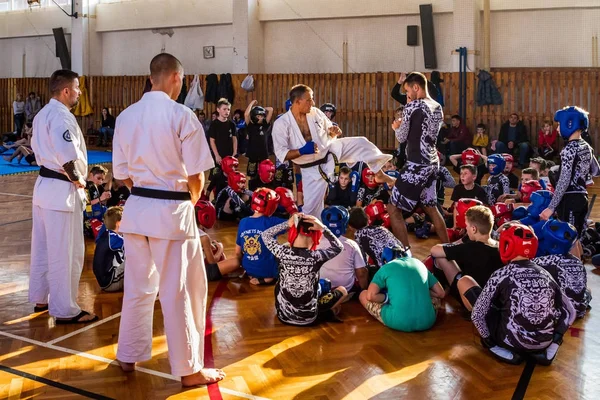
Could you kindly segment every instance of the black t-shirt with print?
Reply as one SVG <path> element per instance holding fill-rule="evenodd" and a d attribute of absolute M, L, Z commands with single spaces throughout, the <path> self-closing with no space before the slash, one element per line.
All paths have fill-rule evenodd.
<path fill-rule="evenodd" d="M 482 187 L 475 183 L 473 189 L 469 190 L 465 189 L 464 184 L 458 184 L 454 189 L 451 198 L 451 200 L 455 202 L 462 198 L 475 199 L 479 200 L 486 205 L 488 202 L 488 197 L 486 191 Z"/>
<path fill-rule="evenodd" d="M 236 126 L 232 121 L 228 120 L 224 122 L 217 119 L 212 121 L 208 132 L 210 138 L 214 139 L 216 147 L 220 157 L 222 158 L 226 156 L 233 156 L 233 137 L 236 133 Z"/>
<path fill-rule="evenodd" d="M 246 155 L 251 162 L 256 162 L 264 160 L 268 158 L 267 135 L 269 124 L 265 122 L 265 123 L 259 125 L 259 124 L 250 123 L 247 127 L 248 144 L 247 146 Z"/>

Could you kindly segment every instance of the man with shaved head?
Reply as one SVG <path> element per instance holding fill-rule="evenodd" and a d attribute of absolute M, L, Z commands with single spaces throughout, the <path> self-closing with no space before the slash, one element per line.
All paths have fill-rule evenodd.
<path fill-rule="evenodd" d="M 204 368 L 204 338 L 207 291 L 204 258 L 195 221 L 194 208 L 204 182 L 204 172 L 214 167 L 202 125 L 191 110 L 175 102 L 180 93 L 183 80 L 183 68 L 178 59 L 166 52 L 155 56 L 150 65 L 152 89 L 143 95 L 142 99 L 125 110 L 117 117 L 113 145 L 113 160 L 114 178 L 124 181 L 132 192 L 125 206 L 120 229 L 124 234 L 126 261 L 124 294 L 118 344 L 117 359 L 124 372 L 134 371 L 136 362 L 149 360 L 152 355 L 152 328 L 154 304 L 159 291 L 172 375 L 181 376 L 183 387 L 214 383 L 223 379 L 224 374 L 221 370 Z"/>

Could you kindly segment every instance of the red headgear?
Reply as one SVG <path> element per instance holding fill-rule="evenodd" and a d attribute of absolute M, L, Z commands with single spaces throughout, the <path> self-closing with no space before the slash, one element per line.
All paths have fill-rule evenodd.
<path fill-rule="evenodd" d="M 305 222 L 301 219 L 298 224 L 298 226 L 293 226 L 289 228 L 288 235 L 288 240 L 291 246 L 292 246 L 299 234 L 310 237 L 312 238 L 313 244 L 310 250 L 315 250 L 320 242 L 323 232 L 319 230 L 312 230 L 308 229 L 312 224 L 307 221 Z"/>
<path fill-rule="evenodd" d="M 280 205 L 285 208 L 286 212 L 291 215 L 295 214 L 299 211 L 297 206 L 295 202 L 293 193 L 291 190 L 284 187 L 276 187 L 275 192 L 279 195 L 280 201 Z"/>
<path fill-rule="evenodd" d="M 480 158 L 479 154 L 473 149 L 471 148 L 467 148 L 469 149 L 464 150 L 461 155 L 462 165 L 473 165 L 477 166 L 479 162 Z"/>
<path fill-rule="evenodd" d="M 228 185 L 237 193 L 241 193 L 246 187 L 246 175 L 238 171 L 233 171 L 232 173 L 228 174 Z"/>
<path fill-rule="evenodd" d="M 542 187 L 539 181 L 535 180 L 531 180 L 521 183 L 521 187 L 520 191 L 522 195 L 522 202 L 525 203 L 531 203 L 530 198 L 531 194 L 539 190 L 542 190 Z"/>
<path fill-rule="evenodd" d="M 521 224 L 515 223 L 500 232 L 499 247 L 500 257 L 503 263 L 507 264 L 516 257 L 521 256 L 530 259 L 535 258 L 538 246 L 538 240 L 532 228 Z"/>
<path fill-rule="evenodd" d="M 512 213 L 514 206 L 512 203 L 508 204 L 504 203 L 497 203 L 491 207 L 497 226 L 500 226 L 512 219 Z"/>
<path fill-rule="evenodd" d="M 461 198 L 457 202 L 455 207 L 456 211 L 455 228 L 466 228 L 466 214 L 467 210 L 475 206 L 479 206 L 484 204 L 482 202 L 476 199 Z"/>
<path fill-rule="evenodd" d="M 258 175 L 260 179 L 263 183 L 268 183 L 273 182 L 276 170 L 275 166 L 271 160 L 266 159 L 259 163 L 258 168 Z"/>
<path fill-rule="evenodd" d="M 390 214 L 386 212 L 382 214 L 381 219 L 382 220 L 382 224 L 384 227 L 389 229 L 391 226 L 391 219 L 389 215 Z"/>
<path fill-rule="evenodd" d="M 507 153 L 502 153 L 502 157 L 505 159 L 506 165 L 505 170 L 504 168 L 504 173 L 508 174 L 509 173 L 514 169 L 514 158 L 511 154 Z"/>
<path fill-rule="evenodd" d="M 383 216 L 386 212 L 386 208 L 382 200 L 378 200 L 365 207 L 365 213 L 367 214 L 369 223 L 370 225 L 377 221 L 382 220 Z"/>
<path fill-rule="evenodd" d="M 361 176 L 363 184 L 367 187 L 371 189 L 377 188 L 376 187 L 380 184 L 376 182 L 375 178 L 375 174 L 371 169 L 367 167 L 362 170 Z"/>
<path fill-rule="evenodd" d="M 239 163 L 238 159 L 232 156 L 227 156 L 222 159 L 221 164 L 221 168 L 224 174 L 228 175 L 238 170 Z"/>
<path fill-rule="evenodd" d="M 196 220 L 198 224 L 205 228 L 209 229 L 213 227 L 216 221 L 216 210 L 214 206 L 211 202 L 204 200 L 198 200 L 195 206 L 196 216 Z"/>
<path fill-rule="evenodd" d="M 274 190 L 266 188 L 259 188 L 255 190 L 252 196 L 251 209 L 254 211 L 270 216 L 274 213 L 277 208 L 279 204 L 280 198 L 278 194 Z"/>

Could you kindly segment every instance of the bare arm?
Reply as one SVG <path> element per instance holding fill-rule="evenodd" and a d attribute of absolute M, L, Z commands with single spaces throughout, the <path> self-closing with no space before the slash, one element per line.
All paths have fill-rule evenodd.
<path fill-rule="evenodd" d="M 119 181 L 123 184 L 131 191 L 131 190 L 133 186 L 133 182 L 130 178 L 126 178 L 128 179 L 122 180 Z"/>
<path fill-rule="evenodd" d="M 204 173 L 197 174 L 188 176 L 188 188 L 190 192 L 192 204 L 195 205 L 200 197 L 201 191 L 204 185 Z"/>
<path fill-rule="evenodd" d="M 434 246 L 433 246 L 431 250 L 431 255 L 435 258 L 446 258 L 446 254 L 444 248 L 442 244 L 438 244 Z"/>
<path fill-rule="evenodd" d="M 384 293 L 380 293 L 380 288 L 377 284 L 373 283 L 372 283 L 368 285 L 367 294 L 367 300 L 371 302 L 379 303 L 383 303 L 384 302 L 386 297 Z"/>
<path fill-rule="evenodd" d="M 246 124 L 248 125 L 251 123 L 251 119 L 250 114 L 253 107 L 257 102 L 257 100 L 252 100 L 248 105 L 244 113 L 244 116 Z"/>
<path fill-rule="evenodd" d="M 214 138 L 210 138 L 210 144 L 211 150 L 212 150 L 216 160 L 217 164 L 220 164 L 222 158 L 221 157 L 218 152 Z"/>
<path fill-rule="evenodd" d="M 443 288 L 439 282 L 437 282 L 434 286 L 430 288 L 430 296 L 442 299 L 445 297 L 445 292 Z"/>
<path fill-rule="evenodd" d="M 208 264 L 213 264 L 217 262 L 213 254 L 210 237 L 208 236 L 202 236 L 200 240 L 201 240 L 201 243 L 204 256 Z"/>
<path fill-rule="evenodd" d="M 232 139 L 233 143 L 233 154 L 234 156 L 238 154 L 237 149 L 238 151 L 238 141 L 237 136 L 234 135 Z"/>
<path fill-rule="evenodd" d="M 367 268 L 360 268 L 355 270 L 356 275 L 358 282 L 359 285 L 361 289 L 365 290 L 367 289 L 369 284 L 368 279 L 368 272 Z"/>
<path fill-rule="evenodd" d="M 266 120 L 267 124 L 268 122 L 269 124 L 272 119 L 273 113 L 273 108 L 271 107 L 265 107 L 266 112 L 267 111 Z"/>
<path fill-rule="evenodd" d="M 285 157 L 285 160 L 283 161 L 293 160 L 300 157 L 301 155 L 299 151 L 300 150 L 292 150 L 288 151 Z"/>

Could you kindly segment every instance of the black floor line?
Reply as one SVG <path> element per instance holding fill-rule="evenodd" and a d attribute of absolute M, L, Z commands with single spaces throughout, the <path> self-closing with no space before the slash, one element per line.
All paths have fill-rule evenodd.
<path fill-rule="evenodd" d="M 32 218 L 27 218 L 22 220 L 14 221 L 6 223 L 0 224 L 0 227 L 8 225 L 13 224 L 24 222 L 32 220 Z"/>
<path fill-rule="evenodd" d="M 534 371 L 536 363 L 533 359 L 528 359 L 522 373 L 518 383 L 512 396 L 512 400 L 520 400 L 524 398 L 527 389 L 530 382 L 531 377 Z"/>

